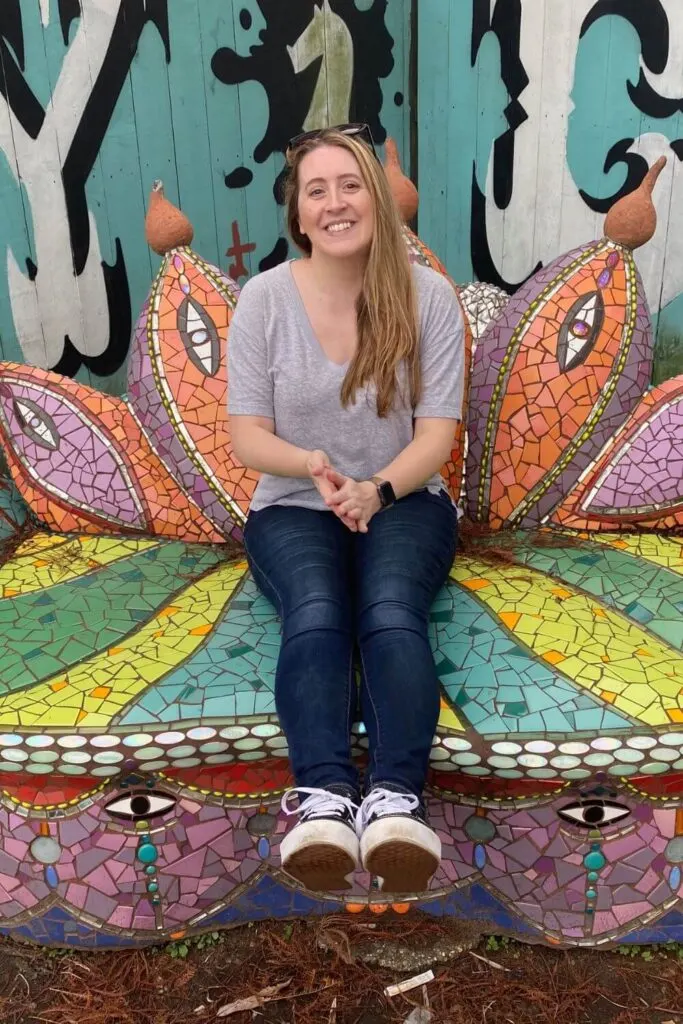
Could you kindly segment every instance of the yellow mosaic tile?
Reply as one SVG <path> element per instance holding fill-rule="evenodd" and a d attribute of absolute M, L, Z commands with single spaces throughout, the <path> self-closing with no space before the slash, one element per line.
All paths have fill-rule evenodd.
<path fill-rule="evenodd" d="M 70 671 L 25 691 L 17 692 L 0 698 L 0 726 L 91 727 L 107 726 L 127 703 L 194 652 L 214 625 L 243 575 L 243 565 L 226 564 L 186 589 L 175 601 L 172 612 L 168 607 L 164 610 L 163 634 L 159 635 L 160 616 L 154 618 L 120 644 L 116 654 L 101 654 L 83 662 Z M 102 693 L 108 689 L 106 697 L 94 698 L 92 692 Z"/>
<path fill-rule="evenodd" d="M 77 538 L 66 540 L 62 537 L 56 538 L 57 543 L 18 553 L 9 561 L 0 566 L 0 597 L 12 597 L 33 592 L 80 577 L 98 567 L 108 565 L 134 554 L 158 546 L 158 542 L 144 539 L 129 539 L 94 536 L 90 538 Z M 61 548 L 56 556 L 48 560 L 40 557 L 41 553 L 53 548 Z"/>
<path fill-rule="evenodd" d="M 614 708 L 648 725 L 661 726 L 671 723 L 673 712 L 683 707 L 683 658 L 679 652 L 611 608 L 604 608 L 600 616 L 595 615 L 595 599 L 566 587 L 567 596 L 559 604 L 556 595 L 557 586 L 552 579 L 530 568 L 498 568 L 463 555 L 456 562 L 451 572 L 452 579 L 471 590 L 471 581 L 485 578 L 488 586 L 477 588 L 476 599 L 498 616 L 516 637 L 563 675 L 600 698 L 607 692 Z"/>

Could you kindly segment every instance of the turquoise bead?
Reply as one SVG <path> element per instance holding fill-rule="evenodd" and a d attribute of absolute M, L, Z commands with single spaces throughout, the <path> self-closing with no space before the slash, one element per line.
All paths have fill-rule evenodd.
<path fill-rule="evenodd" d="M 140 861 L 145 864 L 152 864 L 158 859 L 158 852 L 155 846 L 150 843 L 142 843 L 137 849 L 137 856 Z"/>
<path fill-rule="evenodd" d="M 587 899 L 590 900 L 595 900 L 597 896 L 597 894 L 596 890 L 592 889 L 588 889 L 585 894 Z"/>
<path fill-rule="evenodd" d="M 598 873 L 594 871 L 590 871 L 587 875 L 587 880 L 592 883 L 596 882 L 599 877 Z"/>
<path fill-rule="evenodd" d="M 155 882 L 148 882 L 147 885 L 147 891 L 153 893 L 157 892 L 158 890 L 158 884 Z"/>
<path fill-rule="evenodd" d="M 148 865 L 144 870 L 147 875 L 155 875 L 156 873 L 156 868 L 152 865 Z"/>
<path fill-rule="evenodd" d="M 590 907 L 586 907 L 586 911 L 585 909 L 586 914 L 592 915 L 594 912 L 594 908 L 589 906 Z"/>
<path fill-rule="evenodd" d="M 604 867 L 606 863 L 606 858 L 600 851 L 594 851 L 587 854 L 584 859 L 584 865 L 587 869 L 598 871 Z"/>
<path fill-rule="evenodd" d="M 152 897 L 151 901 L 152 905 L 158 905 L 160 902 L 160 898 L 157 894 L 156 896 L 152 896 Z"/>
<path fill-rule="evenodd" d="M 600 850 L 601 848 L 601 844 L 597 842 L 593 842 L 592 844 L 591 842 L 591 850 L 596 851 Z"/>

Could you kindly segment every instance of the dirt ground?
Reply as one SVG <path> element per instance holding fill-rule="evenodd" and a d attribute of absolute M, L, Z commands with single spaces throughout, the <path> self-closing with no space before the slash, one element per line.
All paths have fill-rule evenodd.
<path fill-rule="evenodd" d="M 480 937 L 456 922 L 438 922 L 417 916 L 413 920 L 365 922 L 334 917 L 315 922 L 269 923 L 206 936 L 192 942 L 143 951 L 107 953 L 51 952 L 4 941 L 0 945 L 0 1024 L 206 1024 L 223 1019 L 235 1024 L 376 1024 L 411 1020 L 411 1024 L 662 1024 L 683 1024 L 683 951 L 644 946 L 631 952 L 557 951 Z M 400 996 L 386 997 L 384 988 L 432 968 L 435 979 Z M 240 1010 L 233 1004 L 270 988 L 272 998 Z"/>

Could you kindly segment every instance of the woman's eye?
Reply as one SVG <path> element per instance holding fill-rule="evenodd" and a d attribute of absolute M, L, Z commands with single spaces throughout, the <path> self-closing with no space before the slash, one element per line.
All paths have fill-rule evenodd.
<path fill-rule="evenodd" d="M 599 828 L 606 825 L 615 823 L 622 820 L 630 814 L 629 808 L 614 802 L 599 800 L 592 800 L 569 804 L 558 810 L 559 817 L 573 824 L 588 828 Z"/>
<path fill-rule="evenodd" d="M 134 793 L 116 797 L 105 806 L 105 810 L 114 817 L 126 820 L 149 819 L 166 813 L 174 807 L 176 802 L 175 798 L 165 793 L 152 791 L 141 793 Z"/>

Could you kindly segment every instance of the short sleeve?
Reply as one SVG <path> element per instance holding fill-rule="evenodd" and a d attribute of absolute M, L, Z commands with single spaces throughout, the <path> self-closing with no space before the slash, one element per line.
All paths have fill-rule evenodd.
<path fill-rule="evenodd" d="M 421 335 L 420 343 L 422 388 L 420 400 L 414 410 L 414 417 L 447 418 L 462 419 L 465 365 L 464 325 L 462 311 L 453 287 L 446 277 L 428 268 L 417 267 L 418 310 L 420 315 Z"/>
<path fill-rule="evenodd" d="M 273 385 L 268 363 L 268 351 L 261 297 L 250 281 L 244 288 L 239 298 L 228 332 L 228 413 L 234 415 L 250 415 L 274 419 Z"/>

